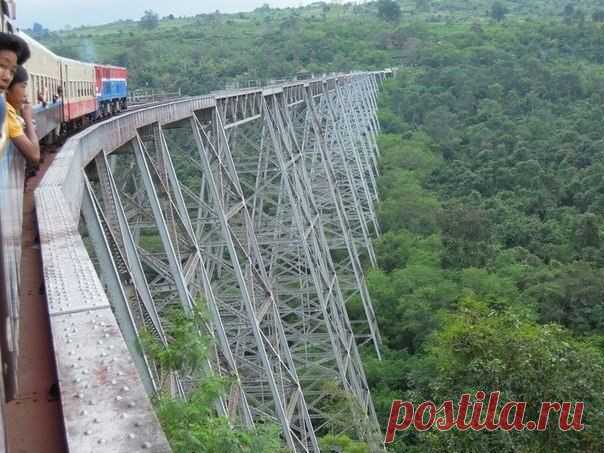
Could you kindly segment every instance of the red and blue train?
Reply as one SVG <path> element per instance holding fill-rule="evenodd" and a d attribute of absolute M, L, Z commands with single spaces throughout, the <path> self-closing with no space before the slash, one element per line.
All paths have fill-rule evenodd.
<path fill-rule="evenodd" d="M 16 33 L 27 41 L 31 50 L 31 57 L 25 65 L 29 73 L 28 98 L 33 105 L 38 137 L 56 137 L 61 131 L 77 129 L 98 120 L 115 114 L 127 108 L 128 86 L 128 73 L 127 68 L 83 62 L 58 56 L 44 46 L 22 32 Z"/>

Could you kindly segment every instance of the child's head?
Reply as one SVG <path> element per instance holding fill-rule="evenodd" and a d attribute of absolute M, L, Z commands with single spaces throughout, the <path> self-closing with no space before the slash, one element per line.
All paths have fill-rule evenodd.
<path fill-rule="evenodd" d="M 6 92 L 6 99 L 16 110 L 20 110 L 23 103 L 26 99 L 27 94 L 28 74 L 23 66 L 17 66 L 14 76 Z"/>
<path fill-rule="evenodd" d="M 26 42 L 21 38 L 15 35 L 7 33 L 0 33 L 0 91 L 6 90 L 10 84 L 16 71 L 17 65 L 21 65 L 29 59 L 30 55 L 30 49 Z"/>

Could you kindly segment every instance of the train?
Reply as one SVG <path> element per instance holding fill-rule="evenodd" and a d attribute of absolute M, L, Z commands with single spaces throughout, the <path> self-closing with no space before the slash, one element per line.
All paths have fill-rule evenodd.
<path fill-rule="evenodd" d="M 83 62 L 58 56 L 41 44 L 19 30 L 16 34 L 27 42 L 31 51 L 31 56 L 24 66 L 29 71 L 28 97 L 33 106 L 34 117 L 36 121 L 36 129 L 39 137 L 48 137 L 53 138 L 62 132 L 77 129 L 127 109 L 128 83 L 128 70 L 122 67 Z"/>
<path fill-rule="evenodd" d="M 127 108 L 128 89 L 128 68 L 116 66 L 83 62 L 59 56 L 23 32 L 16 30 L 12 22 L 15 16 L 15 0 L 0 0 L 2 9 L 2 31 L 16 34 L 27 42 L 31 51 L 31 57 L 24 65 L 29 74 L 28 99 L 32 104 L 37 136 L 51 142 L 63 133 L 79 129 L 99 120 L 123 111 Z"/>

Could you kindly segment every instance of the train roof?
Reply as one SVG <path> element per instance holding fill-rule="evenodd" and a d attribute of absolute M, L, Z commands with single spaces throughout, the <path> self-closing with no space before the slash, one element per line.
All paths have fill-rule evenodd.
<path fill-rule="evenodd" d="M 127 70 L 127 68 L 125 67 L 118 66 L 106 64 L 96 63 L 94 63 L 96 67 L 97 66 L 107 68 L 116 69 L 120 69 Z"/>

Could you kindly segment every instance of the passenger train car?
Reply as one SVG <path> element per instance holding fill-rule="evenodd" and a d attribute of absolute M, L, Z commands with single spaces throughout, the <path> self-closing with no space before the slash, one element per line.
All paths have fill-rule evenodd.
<path fill-rule="evenodd" d="M 28 43 L 31 50 L 31 58 L 24 64 L 30 75 L 28 87 L 28 98 L 33 105 L 37 133 L 39 137 L 49 137 L 51 140 L 63 130 L 68 130 L 80 127 L 123 110 L 127 107 L 127 85 L 128 73 L 126 68 L 82 62 L 58 56 L 44 46 L 22 32 L 16 33 Z"/>

